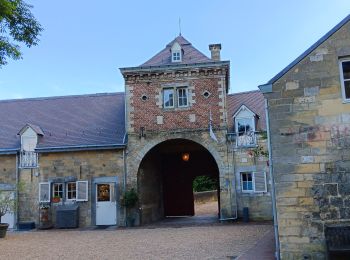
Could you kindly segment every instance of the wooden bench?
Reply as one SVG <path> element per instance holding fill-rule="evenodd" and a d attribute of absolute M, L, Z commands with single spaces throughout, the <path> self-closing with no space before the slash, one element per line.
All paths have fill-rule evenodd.
<path fill-rule="evenodd" d="M 338 225 L 340 226 L 326 226 L 325 229 L 325 236 L 327 249 L 328 259 L 350 259 L 350 226 L 342 226 Z M 346 256 L 348 257 L 346 258 L 342 258 Z"/>

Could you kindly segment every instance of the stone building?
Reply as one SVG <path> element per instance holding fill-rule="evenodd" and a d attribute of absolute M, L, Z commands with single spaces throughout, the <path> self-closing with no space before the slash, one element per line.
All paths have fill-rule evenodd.
<path fill-rule="evenodd" d="M 251 219 L 262 220 L 271 219 L 270 181 L 267 166 L 265 116 L 263 105 L 263 95 L 258 91 L 234 94 L 228 94 L 230 62 L 220 60 L 220 44 L 210 44 L 211 58 L 206 56 L 180 35 L 172 41 L 160 52 L 140 66 L 120 69 L 125 81 L 125 93 L 102 94 L 0 101 L 0 117 L 2 124 L 0 128 L 0 189 L 15 193 L 19 200 L 19 210 L 16 216 L 6 216 L 16 222 L 33 221 L 40 225 L 40 207 L 49 207 L 56 222 L 56 210 L 64 206 L 79 205 L 79 226 L 102 225 L 125 225 L 125 210 L 120 203 L 124 191 L 133 188 L 137 190 L 139 197 L 136 224 L 145 224 L 170 216 L 194 216 L 193 181 L 197 176 L 210 176 L 218 181 L 218 219 L 223 220 L 235 219 L 241 216 L 243 207 L 249 207 Z M 15 191 L 15 183 L 24 183 L 24 190 Z"/>
<path fill-rule="evenodd" d="M 325 259 L 325 247 L 324 230 L 327 225 L 340 224 L 350 221 L 350 155 L 349 148 L 350 108 L 349 104 L 350 94 L 350 16 L 348 16 L 266 84 L 259 87 L 268 101 L 268 106 L 270 133 L 271 138 L 273 174 L 275 181 L 280 254 L 282 259 Z"/>

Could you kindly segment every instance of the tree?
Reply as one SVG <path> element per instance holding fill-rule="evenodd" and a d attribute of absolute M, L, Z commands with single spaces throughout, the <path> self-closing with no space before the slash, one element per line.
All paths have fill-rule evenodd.
<path fill-rule="evenodd" d="M 24 43 L 28 47 L 34 46 L 38 44 L 39 40 L 38 36 L 39 36 L 42 29 L 41 25 L 38 23 L 30 11 L 30 9 L 33 7 L 22 0 L 0 0 L 0 68 L 7 63 L 7 57 L 15 60 L 22 58 L 22 54 L 20 50 L 20 46 L 15 43 Z"/>

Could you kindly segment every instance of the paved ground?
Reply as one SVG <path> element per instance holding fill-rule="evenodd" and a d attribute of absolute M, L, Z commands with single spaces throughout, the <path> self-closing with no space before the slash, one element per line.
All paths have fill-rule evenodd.
<path fill-rule="evenodd" d="M 10 232 L 5 239 L 0 239 L 0 259 L 234 259 L 246 251 L 272 230 L 272 225 L 265 225 L 232 223 L 234 224 L 216 224 L 197 226 L 170 227 L 118 229 L 98 230 L 60 230 L 17 232 Z"/>
<path fill-rule="evenodd" d="M 80 229 L 76 230 L 57 230 L 18 232 L 9 232 L 5 239 L 0 239 L 0 259 L 110 259 L 227 259 L 237 259 L 241 260 L 260 259 L 268 260 L 273 258 L 274 245 L 272 223 L 243 223 L 239 222 L 229 223 L 219 223 L 217 216 L 217 202 L 210 202 L 195 206 L 196 216 L 184 218 L 169 218 L 157 223 L 146 226 L 126 229 L 113 227 Z"/>

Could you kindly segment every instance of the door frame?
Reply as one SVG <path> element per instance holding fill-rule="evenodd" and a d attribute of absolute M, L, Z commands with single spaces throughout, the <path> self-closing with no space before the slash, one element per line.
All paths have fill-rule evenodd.
<path fill-rule="evenodd" d="M 92 179 L 91 190 L 91 225 L 96 225 L 96 184 L 107 183 L 114 183 L 115 187 L 116 209 L 116 216 L 117 220 L 116 222 L 116 226 L 119 226 L 119 221 L 120 217 L 119 210 L 119 185 L 118 178 L 119 177 L 115 176 L 113 177 L 96 177 Z"/>

